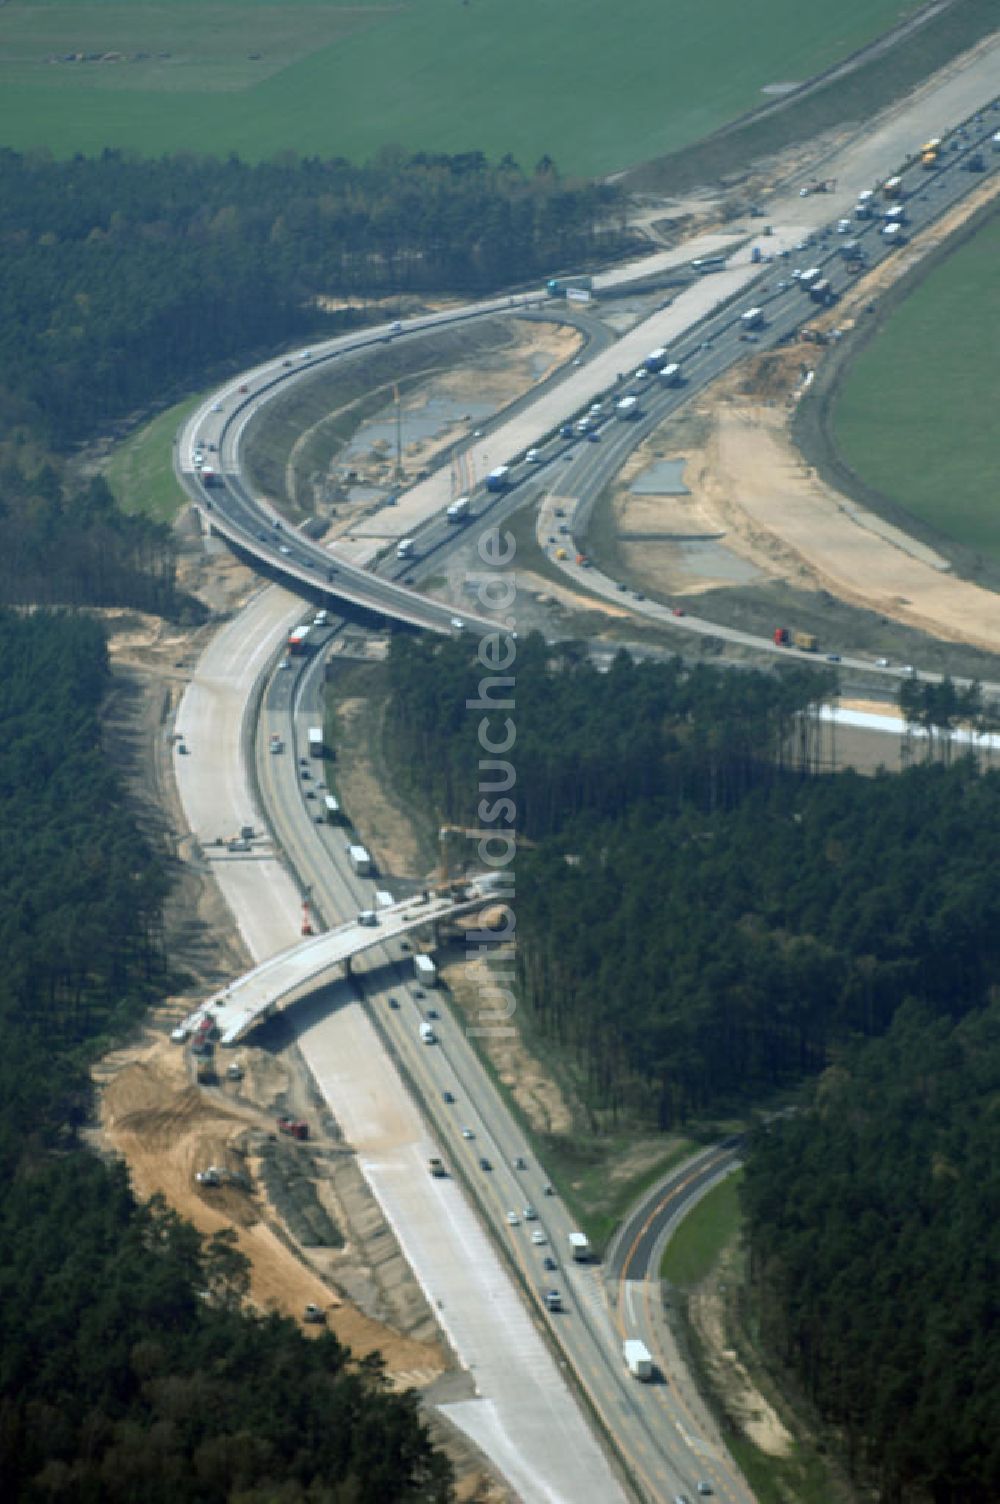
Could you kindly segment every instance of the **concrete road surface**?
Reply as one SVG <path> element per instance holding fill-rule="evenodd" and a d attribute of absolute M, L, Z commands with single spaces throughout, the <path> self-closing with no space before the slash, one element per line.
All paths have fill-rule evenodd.
<path fill-rule="evenodd" d="M 425 1166 L 433 1147 L 420 1116 L 363 1011 L 343 983 L 336 991 L 299 1007 L 291 1016 L 301 1049 L 333 1111 L 359 1156 L 359 1163 L 460 1360 L 475 1380 L 477 1398 L 444 1408 L 455 1425 L 471 1437 L 528 1504 L 624 1504 L 624 1494 L 556 1364 L 455 1181 L 433 1182 Z M 204 653 L 176 718 L 187 752 L 175 751 L 176 780 L 187 819 L 203 850 L 244 823 L 263 824 L 246 776 L 241 731 L 253 681 L 301 613 L 301 604 L 283 591 L 269 587 L 217 635 Z M 302 901 L 285 869 L 269 853 L 257 858 L 218 861 L 212 868 L 252 956 L 258 961 L 286 948 L 298 938 Z"/>

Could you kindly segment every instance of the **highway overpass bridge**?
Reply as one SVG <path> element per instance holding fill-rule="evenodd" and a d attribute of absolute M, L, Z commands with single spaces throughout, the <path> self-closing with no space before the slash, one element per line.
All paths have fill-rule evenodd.
<path fill-rule="evenodd" d="M 498 889 L 502 875 L 493 873 L 463 881 L 451 894 L 421 893 L 401 903 L 365 912 L 363 916 L 308 939 L 266 960 L 199 1005 L 179 1026 L 188 1034 L 194 1033 L 207 1017 L 213 1021 L 223 1047 L 232 1047 L 256 1026 L 283 1006 L 302 998 L 332 979 L 332 973 L 340 966 L 349 974 L 352 959 L 363 952 L 415 930 L 477 911 L 486 905 L 500 901 Z"/>

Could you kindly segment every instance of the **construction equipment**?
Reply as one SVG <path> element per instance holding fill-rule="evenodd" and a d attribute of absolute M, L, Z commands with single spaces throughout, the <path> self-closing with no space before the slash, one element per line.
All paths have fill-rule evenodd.
<path fill-rule="evenodd" d="M 277 1126 L 280 1132 L 299 1141 L 306 1141 L 309 1136 L 309 1126 L 304 1120 L 296 1119 L 287 1114 L 281 1114 L 277 1120 Z"/>
<path fill-rule="evenodd" d="M 806 197 L 815 194 L 823 194 L 836 192 L 837 178 L 823 180 L 814 179 L 799 190 L 799 197 Z"/>
<path fill-rule="evenodd" d="M 457 825 L 447 824 L 439 827 L 439 854 L 438 885 L 439 889 L 447 889 L 462 880 L 451 876 L 452 864 L 448 856 L 447 843 L 450 836 L 460 836 L 468 840 L 486 841 L 507 839 L 526 849 L 533 849 L 536 843 L 518 835 L 510 827 L 499 826 L 495 829 L 466 828 Z M 463 872 L 467 863 L 462 863 Z"/>

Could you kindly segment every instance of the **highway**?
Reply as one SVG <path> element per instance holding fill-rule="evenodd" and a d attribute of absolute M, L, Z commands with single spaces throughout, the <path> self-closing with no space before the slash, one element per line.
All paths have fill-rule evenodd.
<path fill-rule="evenodd" d="M 423 1102 L 433 1138 L 408 1127 L 414 1150 L 388 1173 L 376 1154 L 364 1166 L 419 1276 L 438 1258 L 449 1258 L 455 1289 L 485 1261 L 482 1249 L 502 1249 L 532 1304 L 529 1326 L 545 1332 L 575 1374 L 586 1402 L 620 1453 L 635 1492 L 654 1501 L 693 1491 L 707 1476 L 721 1499 L 747 1501 L 750 1494 L 668 1371 L 661 1384 L 639 1385 L 624 1370 L 619 1343 L 631 1320 L 653 1323 L 621 1294 L 611 1317 L 596 1268 L 574 1265 L 567 1253 L 571 1221 L 558 1196 L 545 1195 L 546 1181 L 465 1034 L 448 1016 L 438 1021 L 439 1043 L 422 1045 L 418 1026 L 434 1005 L 416 986 L 409 956 L 398 939 L 376 944 L 358 964 L 357 977 L 375 1029 L 417 1100 Z M 288 381 L 303 380 L 320 361 L 356 351 L 367 340 L 356 337 L 258 368 L 206 404 L 182 433 L 176 465 L 190 495 L 215 530 L 306 594 L 440 633 L 493 631 L 495 622 L 431 600 L 390 576 L 412 569 L 390 556 L 381 574 L 351 565 L 287 528 L 278 514 L 248 493 L 238 475 L 240 444 L 256 405 Z M 749 296 L 765 308 L 761 347 L 785 338 L 816 311 L 791 278 L 786 288 L 778 261 L 761 272 L 744 265 L 728 281 L 718 280 L 718 307 L 676 340 L 686 386 L 661 390 L 652 376 L 614 383 L 614 396 L 634 388 L 646 412 L 635 424 L 598 414 L 598 441 L 551 439 L 544 445 L 541 465 L 515 465 L 511 489 L 497 498 L 476 492 L 473 515 L 497 517 L 543 491 L 572 500 L 569 538 L 577 545 L 585 536 L 587 512 L 604 481 L 653 426 L 747 351 L 740 315 Z M 256 783 L 277 843 L 317 911 L 332 923 L 373 904 L 374 882 L 353 875 L 335 831 L 317 824 L 297 771 L 302 740 L 319 704 L 320 661 L 317 657 L 273 678 L 264 695 L 255 755 Z M 386 1084 L 366 1103 L 358 1096 L 357 1069 L 344 1070 L 343 1052 L 328 1044 L 330 1024 L 349 1030 L 354 1060 L 370 1050 L 370 1025 L 343 1001 L 351 988 L 341 983 L 332 1015 L 297 1005 L 299 1042 L 353 1143 L 380 1142 L 368 1119 L 386 1107 Z M 914 227 L 929 221 L 976 180 L 960 167 L 966 148 L 961 145 L 933 179 L 917 179 L 908 202 Z M 427 1286 L 460 1353 L 475 1351 L 497 1385 L 504 1383 L 488 1341 L 468 1326 L 476 1292 L 450 1310 L 452 1288 Z M 524 1477 L 524 1447 L 505 1426 L 483 1429 L 482 1409 L 475 1418 L 455 1416 L 513 1478 Z M 470 1258 L 419 1244 L 430 1197 Z M 177 777 L 206 831 L 211 789 L 197 791 L 197 759 L 180 758 Z M 260 892 L 250 899 L 251 874 L 239 875 L 234 865 L 218 875 L 237 884 L 227 893 L 248 939 L 252 929 L 243 900 L 262 906 Z M 643 1232 L 621 1275 L 623 1289 L 644 1279 L 658 1240 Z M 223 484 L 205 488 L 193 468 L 194 440 L 215 446 Z M 460 533 L 437 518 L 417 537 L 422 562 Z M 279 626 L 254 644 L 255 675 L 233 678 L 254 685 L 282 639 Z M 509 299 L 420 321 L 419 327 L 512 311 Z M 679 630 L 706 630 L 773 651 L 773 643 L 689 619 L 673 620 Z M 839 265 L 836 241 L 828 236 L 809 250 L 808 265 Z M 652 347 L 666 320 L 662 316 L 629 336 L 629 350 Z M 190 751 L 206 736 L 207 709 L 190 706 Z M 426 1154 L 437 1149 L 452 1172 L 441 1184 L 426 1175 Z M 549 1313 L 538 1297 L 550 1286 L 560 1289 L 566 1310 Z M 275 758 L 266 751 L 272 729 L 289 739 L 290 755 Z M 612 1500 L 620 1495 L 609 1473 L 607 1484 L 578 1496 Z M 588 572 L 587 586 L 621 595 L 617 584 Z M 472 1217 L 458 1187 L 473 1187 L 482 1218 Z M 286 882 L 278 913 L 285 926 L 291 909 Z M 547 1495 L 518 1483 L 526 1497 L 571 1497 L 561 1490 Z M 370 339 L 411 337 L 387 325 Z M 532 294 L 519 301 L 523 309 L 539 302 Z M 518 1327 L 526 1349 L 532 1334 Z M 569 404 L 567 422 L 581 412 Z"/>
<path fill-rule="evenodd" d="M 492 873 L 470 881 L 448 896 L 424 893 L 390 906 L 379 906 L 376 898 L 364 917 L 342 922 L 319 935 L 313 935 L 286 951 L 270 957 L 198 1006 L 180 1027 L 192 1033 L 206 1017 L 212 1019 L 224 1048 L 234 1046 L 257 1024 L 307 990 L 312 991 L 329 981 L 333 972 L 341 967 L 347 975 L 358 956 L 390 940 L 433 929 L 439 923 L 469 914 L 491 901 Z"/>
<path fill-rule="evenodd" d="M 796 274 L 816 267 L 839 293 L 852 278 L 840 250 L 847 239 L 859 242 L 869 268 L 900 252 L 882 238 L 880 219 L 852 222 L 850 236 L 838 236 L 832 223 L 790 245 L 780 236 L 759 236 L 753 244 L 764 255 L 778 253 L 768 266 L 753 266 L 746 246 L 727 271 L 700 280 L 679 295 L 668 313 L 654 315 L 597 360 L 564 373 L 563 396 L 552 388 L 517 405 L 518 421 L 505 416 L 489 439 L 491 457 L 511 463 L 511 488 L 504 497 L 478 489 L 473 493 L 470 522 L 493 518 L 512 496 L 521 504 L 541 485 L 574 501 L 571 559 L 561 566 L 578 586 L 583 583 L 572 557 L 584 551 L 588 514 L 601 488 L 633 449 L 665 419 L 753 349 L 767 349 L 788 339 L 820 312 L 800 286 Z M 368 564 L 383 558 L 378 571 L 351 563 L 288 528 L 270 504 L 250 494 L 240 477 L 240 451 L 249 425 L 263 403 L 326 364 L 387 340 L 418 337 L 447 324 L 539 309 L 545 294 L 535 292 L 434 315 L 404 325 L 387 325 L 260 366 L 207 400 L 181 432 L 176 459 L 177 474 L 209 524 L 243 553 L 315 598 L 359 610 L 375 621 L 390 619 L 440 633 L 495 631 L 499 623 L 487 616 L 453 609 L 408 587 L 413 569 L 395 558 L 391 543 L 404 529 L 415 538 L 418 558 L 440 547 L 447 527 L 433 506 L 414 518 L 405 494 L 372 525 L 389 536 L 375 537 Z M 901 170 L 907 236 L 924 228 L 982 180 L 983 174 L 966 170 L 976 154 L 983 154 L 985 172 L 995 172 L 1000 159 L 989 147 L 998 108 L 994 103 L 947 135 L 939 169 L 928 173 L 917 162 Z M 765 652 L 790 654 L 767 638 L 726 628 L 698 617 L 679 618 L 659 604 L 631 598 L 629 609 L 676 631 L 708 634 Z M 683 385 L 666 388 L 637 368 L 629 380 L 602 387 L 613 367 L 628 366 L 668 336 L 671 356 L 681 367 Z M 590 399 L 603 402 L 604 411 L 593 422 L 597 443 L 548 436 L 589 412 Z M 193 458 L 200 443 L 207 461 L 217 458 L 222 484 L 207 488 L 200 483 Z M 858 657 L 843 660 L 844 666 L 898 681 L 903 668 Z M 622 422 L 610 414 L 613 400 L 625 394 L 637 396 L 643 414 L 638 421 Z M 620 583 L 589 570 L 585 586 L 596 595 L 620 595 Z M 541 466 L 530 465 L 509 444 L 527 434 L 542 453 Z M 761 309 L 762 324 L 748 332 L 741 317 L 751 305 Z M 433 481 L 413 488 L 433 499 Z M 555 474 L 568 459 L 573 468 Z"/>
<path fill-rule="evenodd" d="M 719 1499 L 748 1504 L 750 1498 L 706 1416 L 678 1415 L 669 1385 L 641 1386 L 626 1372 L 621 1353 L 622 1333 L 607 1309 L 599 1265 L 575 1264 L 569 1252 L 569 1235 L 576 1227 L 559 1195 L 547 1194 L 548 1175 L 532 1154 L 474 1049 L 466 1023 L 452 1018 L 443 999 L 416 982 L 410 953 L 392 940 L 369 949 L 355 967 L 355 979 L 388 1050 L 423 1109 L 433 1132 L 428 1152 L 440 1153 L 454 1181 L 472 1191 L 487 1236 L 508 1261 L 533 1310 L 575 1374 L 588 1405 L 617 1446 L 640 1497 L 655 1501 L 690 1491 L 710 1470 Z M 289 672 L 276 673 L 265 697 L 255 766 L 279 846 L 295 853 L 296 869 L 316 911 L 332 918 L 371 904 L 385 877 L 359 878 L 352 872 L 341 840 L 317 824 L 298 773 L 309 725 L 316 722 L 323 666 L 318 656 Z M 289 754 L 278 758 L 267 751 L 270 735 L 288 736 Z M 543 1294 L 554 1287 L 561 1294 L 564 1310 L 548 1312 Z M 438 1043 L 429 1046 L 420 1042 L 419 1027 L 431 1021 Z M 344 1084 L 339 1078 L 330 1099 L 338 1112 Z M 309 1059 L 310 1030 L 303 1027 L 298 1042 Z M 435 1184 L 425 1194 L 446 1194 Z M 664 1416 L 673 1417 L 672 1427 L 663 1429 Z"/>

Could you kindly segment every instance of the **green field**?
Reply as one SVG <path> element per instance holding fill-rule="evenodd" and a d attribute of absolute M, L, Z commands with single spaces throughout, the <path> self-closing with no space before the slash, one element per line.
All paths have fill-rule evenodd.
<path fill-rule="evenodd" d="M 949 538 L 983 555 L 1000 561 L 1000 497 L 996 483 L 995 403 L 1000 384 L 1000 281 L 996 275 L 1000 249 L 1000 215 L 936 268 L 890 317 L 885 326 L 852 364 L 834 410 L 834 437 L 842 456 L 864 482 Z"/>
<path fill-rule="evenodd" d="M 661 1265 L 661 1276 L 677 1286 L 687 1287 L 695 1284 L 708 1275 L 718 1260 L 723 1249 L 737 1234 L 740 1224 L 739 1185 L 743 1171 L 735 1171 L 711 1190 L 681 1223 L 666 1248 Z"/>
<path fill-rule="evenodd" d="M 174 474 L 172 463 L 174 437 L 183 422 L 195 410 L 202 397 L 192 397 L 160 414 L 115 448 L 104 471 L 106 480 L 119 505 L 126 511 L 140 513 L 164 523 L 172 523 L 187 499 Z"/>
<path fill-rule="evenodd" d="M 61 155 L 115 146 L 149 155 L 186 150 L 261 159 L 283 149 L 363 161 L 384 146 L 443 152 L 481 150 L 494 159 L 509 151 L 527 169 L 548 152 L 566 173 L 607 173 L 687 144 L 766 100 L 768 86 L 803 80 L 854 51 L 917 8 L 920 0 L 840 0 L 836 7 L 796 0 L 623 0 L 404 0 L 398 4 L 297 0 L 287 5 L 240 0 L 163 0 L 158 4 L 88 0 L 9 0 L 0 13 L 0 144 L 20 149 L 44 146 Z"/>

